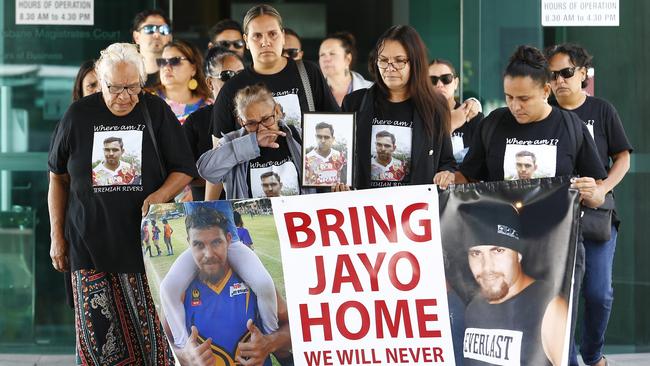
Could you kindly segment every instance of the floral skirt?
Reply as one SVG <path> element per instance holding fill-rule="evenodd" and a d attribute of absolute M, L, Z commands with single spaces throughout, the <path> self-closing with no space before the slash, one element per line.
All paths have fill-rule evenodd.
<path fill-rule="evenodd" d="M 100 365 L 104 366 L 125 365 L 141 365 L 146 366 L 175 365 L 171 349 L 158 318 L 147 282 L 145 274 L 135 273 L 115 273 L 97 272 L 93 270 L 79 270 L 72 273 L 72 286 L 75 310 L 76 343 L 77 365 Z"/>

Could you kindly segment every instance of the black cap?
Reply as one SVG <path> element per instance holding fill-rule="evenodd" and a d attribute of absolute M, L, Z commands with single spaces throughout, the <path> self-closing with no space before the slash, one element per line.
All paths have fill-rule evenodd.
<path fill-rule="evenodd" d="M 525 235 L 522 231 L 523 227 L 522 223 L 521 212 L 524 206 L 519 202 L 514 202 L 483 201 L 479 202 L 461 204 L 458 209 L 463 225 L 464 229 L 461 235 L 465 249 L 480 245 L 492 245 L 504 247 L 517 251 L 521 254 L 525 251 L 526 245 L 526 240 Z"/>

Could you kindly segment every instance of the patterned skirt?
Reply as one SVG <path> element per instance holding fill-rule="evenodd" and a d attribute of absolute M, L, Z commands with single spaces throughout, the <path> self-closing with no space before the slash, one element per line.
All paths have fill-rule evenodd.
<path fill-rule="evenodd" d="M 146 366 L 175 365 L 171 349 L 158 318 L 150 292 L 145 274 L 135 273 L 117 273 L 97 272 L 93 270 L 79 270 L 72 273 L 72 286 L 74 299 L 75 313 L 77 365 L 103 366 L 126 365 L 141 365 Z"/>

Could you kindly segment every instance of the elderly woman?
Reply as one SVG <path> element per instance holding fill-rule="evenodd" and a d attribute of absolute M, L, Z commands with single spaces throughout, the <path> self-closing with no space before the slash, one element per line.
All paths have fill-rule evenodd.
<path fill-rule="evenodd" d="M 134 45 L 116 43 L 103 50 L 95 67 L 102 91 L 72 104 L 57 126 L 52 139 L 48 162 L 50 181 L 48 199 L 51 228 L 51 255 L 53 267 L 59 271 L 71 270 L 75 312 L 78 363 L 85 365 L 116 365 L 125 363 L 143 365 L 173 365 L 172 354 L 155 311 L 144 270 L 140 236 L 140 218 L 147 213 L 150 204 L 168 202 L 197 174 L 186 139 L 178 139 L 181 129 L 169 107 L 157 97 L 141 93 L 146 76 L 143 59 Z"/>
<path fill-rule="evenodd" d="M 180 40 L 175 40 L 164 46 L 161 58 L 155 60 L 160 68 L 160 83 L 156 88 L 156 93 L 169 104 L 181 124 L 184 123 L 189 114 L 213 102 L 203 71 L 203 62 L 200 52 L 190 43 Z"/>

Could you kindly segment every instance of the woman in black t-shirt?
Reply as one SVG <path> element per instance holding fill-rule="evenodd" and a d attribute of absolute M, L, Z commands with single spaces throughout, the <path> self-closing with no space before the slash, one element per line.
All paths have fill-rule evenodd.
<path fill-rule="evenodd" d="M 587 95 L 583 90 L 588 84 L 587 70 L 591 65 L 591 56 L 584 48 L 574 44 L 563 44 L 548 48 L 546 52 L 552 76 L 550 85 L 556 98 L 555 102 L 559 107 L 576 113 L 586 125 L 596 145 L 602 164 L 608 171 L 608 177 L 601 182 L 605 191 L 612 191 L 617 184 L 621 182 L 630 167 L 630 153 L 632 149 L 615 108 L 605 100 Z M 606 365 L 602 354 L 605 333 L 613 301 L 612 276 L 613 261 L 619 222 L 615 214 L 612 218 L 610 239 L 590 237 L 588 232 L 583 233 L 584 239 L 586 266 L 582 295 L 584 299 L 585 315 L 582 324 L 582 340 L 580 350 L 584 362 L 589 365 Z M 570 365 L 578 365 L 575 342 L 571 342 Z M 591 211 L 585 211 L 585 215 L 589 215 Z M 612 164 L 610 168 L 610 157 Z"/>
<path fill-rule="evenodd" d="M 50 254 L 54 268 L 59 271 L 71 270 L 76 323 L 77 357 L 87 365 L 125 364 L 152 365 L 174 365 L 174 360 L 154 307 L 144 270 L 140 223 L 150 204 L 168 202 L 198 174 L 185 139 L 177 139 L 182 128 L 166 103 L 156 96 L 141 93 L 146 77 L 143 60 L 134 44 L 116 43 L 103 50 L 95 68 L 101 85 L 101 91 L 73 103 L 55 129 L 48 158 L 49 176 L 48 206 L 52 231 Z"/>
<path fill-rule="evenodd" d="M 443 59 L 433 59 L 429 65 L 428 72 L 435 90 L 443 95 L 448 102 L 451 112 L 451 137 L 454 157 L 457 163 L 461 164 L 469 148 L 475 131 L 483 118 L 482 107 L 479 101 L 475 98 L 470 98 L 461 104 L 454 97 L 460 81 L 455 69 L 450 61 Z"/>
<path fill-rule="evenodd" d="M 363 188 L 435 183 L 444 188 L 453 181 L 453 171 L 455 166 L 449 132 L 450 109 L 442 96 L 435 92 L 427 74 L 427 58 L 424 44 L 415 29 L 409 26 L 399 25 L 390 28 L 380 37 L 371 56 L 370 71 L 377 82 L 371 88 L 357 90 L 344 98 L 343 111 L 356 111 L 356 143 L 357 159 L 355 177 L 356 188 Z"/>
<path fill-rule="evenodd" d="M 214 147 L 218 145 L 218 140 L 226 134 L 239 128 L 234 106 L 234 98 L 238 91 L 247 86 L 263 83 L 271 92 L 276 102 L 280 104 L 285 115 L 284 119 L 287 124 L 300 126 L 302 112 L 313 111 L 333 112 L 339 109 L 317 65 L 306 61 L 298 61 L 282 56 L 284 41 L 282 18 L 277 10 L 265 3 L 250 8 L 243 19 L 244 39 L 251 54 L 253 63 L 225 84 L 216 100 L 212 115 Z M 218 199 L 207 191 L 206 200 Z"/>
<path fill-rule="evenodd" d="M 216 99 L 225 82 L 233 77 L 244 69 L 243 61 L 239 55 L 234 52 L 220 46 L 214 46 L 208 50 L 205 59 L 205 71 L 207 84 L 211 90 L 214 99 Z M 202 154 L 212 148 L 212 130 L 211 119 L 213 104 L 210 104 L 190 114 L 183 125 L 183 130 L 187 138 L 193 153 L 196 162 Z M 192 197 L 194 201 L 203 201 L 205 197 L 206 183 L 202 178 L 197 178 L 192 184 Z M 222 184 L 215 185 L 209 184 L 210 189 L 216 189 L 218 192 L 212 192 L 208 195 L 221 199 L 225 199 L 225 194 L 223 194 Z"/>
<path fill-rule="evenodd" d="M 549 105 L 547 101 L 551 91 L 550 74 L 546 60 L 540 51 L 531 46 L 520 46 L 511 57 L 504 74 L 504 90 L 507 106 L 494 111 L 484 119 L 456 177 L 456 182 L 514 180 L 578 174 L 571 186 L 579 191 L 582 204 L 589 207 L 599 207 L 604 201 L 605 191 L 601 180 L 607 177 L 596 151 L 596 147 L 586 127 L 576 116 Z M 574 273 L 572 326 L 577 314 L 577 299 L 584 267 L 584 246 L 578 245 Z M 553 339 L 543 339 L 547 358 L 555 364 L 559 364 L 565 342 L 560 336 Z M 566 318 L 568 314 L 548 308 L 546 316 L 557 319 Z"/>

